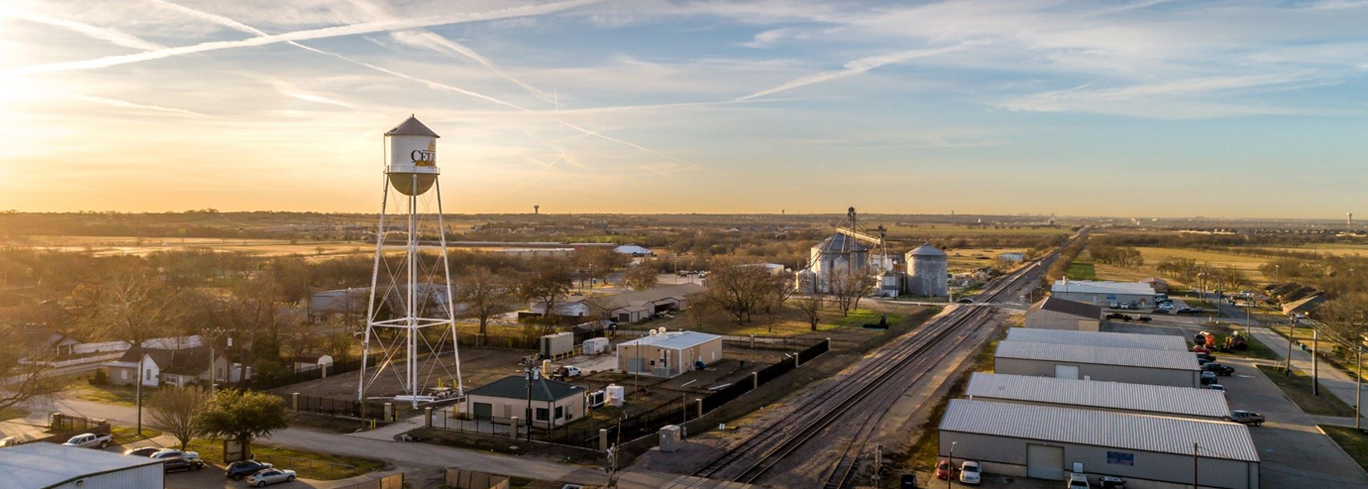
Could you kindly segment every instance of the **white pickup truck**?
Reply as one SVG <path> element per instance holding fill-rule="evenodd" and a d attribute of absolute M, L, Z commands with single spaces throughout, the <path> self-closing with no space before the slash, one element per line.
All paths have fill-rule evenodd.
<path fill-rule="evenodd" d="M 73 436 L 62 445 L 84 448 L 98 448 L 102 449 L 107 447 L 111 441 L 111 434 L 100 434 L 86 433 Z"/>

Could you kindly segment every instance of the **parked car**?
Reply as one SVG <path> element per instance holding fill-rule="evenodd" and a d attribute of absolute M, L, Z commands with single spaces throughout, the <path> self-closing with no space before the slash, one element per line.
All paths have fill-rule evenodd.
<path fill-rule="evenodd" d="M 1176 310 L 1176 314 L 1185 315 L 1194 315 L 1201 314 L 1202 310 L 1189 307 L 1185 307 Z"/>
<path fill-rule="evenodd" d="M 1108 304 L 1108 307 L 1114 309 L 1119 308 L 1119 303 L 1113 301 Z"/>
<path fill-rule="evenodd" d="M 1120 319 L 1127 316 L 1125 314 L 1117 313 L 1113 312 L 1113 313 L 1106 314 L 1105 319 Z"/>
<path fill-rule="evenodd" d="M 1198 357 L 1197 360 L 1199 364 L 1199 366 L 1204 366 L 1213 362 L 1213 360 L 1209 360 L 1209 359 Z"/>
<path fill-rule="evenodd" d="M 267 485 L 292 481 L 296 479 L 296 472 L 292 470 L 287 470 L 271 468 L 256 473 L 249 476 L 245 479 L 248 485 L 258 487 L 264 487 Z"/>
<path fill-rule="evenodd" d="M 1138 321 L 1145 323 L 1151 322 L 1152 318 L 1148 316 L 1139 316 Z"/>
<path fill-rule="evenodd" d="M 1225 392 L 1225 389 L 1223 385 L 1218 383 L 1208 384 L 1208 389 L 1214 390 L 1222 392 Z"/>
<path fill-rule="evenodd" d="M 1217 383 L 1217 377 L 1215 373 L 1208 371 L 1201 372 L 1200 381 L 1201 385 L 1207 385 Z"/>
<path fill-rule="evenodd" d="M 1216 361 L 1216 357 L 1215 357 L 1209 353 L 1199 353 L 1195 354 L 1199 360 L 1205 360 L 1209 362 L 1213 362 Z"/>
<path fill-rule="evenodd" d="M 1070 473 L 1068 479 L 1066 488 L 1071 489 L 1091 489 L 1086 475 L 1078 473 Z"/>
<path fill-rule="evenodd" d="M 1219 363 L 1212 362 L 1208 363 L 1205 363 L 1202 367 L 1204 371 L 1214 373 L 1223 376 L 1229 376 L 1233 374 L 1235 368 Z"/>
<path fill-rule="evenodd" d="M 1260 426 L 1265 422 L 1265 417 L 1258 413 L 1242 410 L 1234 410 L 1227 418 L 1228 420 L 1243 424 L 1255 426 Z"/>
<path fill-rule="evenodd" d="M 941 480 L 949 480 L 952 475 L 953 470 L 948 459 L 940 459 L 937 464 L 936 473 L 936 477 Z"/>
<path fill-rule="evenodd" d="M 974 303 L 973 299 L 969 298 L 961 298 L 956 301 L 957 303 L 966 304 L 970 304 Z"/>
<path fill-rule="evenodd" d="M 963 484 L 975 485 L 980 484 L 982 480 L 981 475 L 981 468 L 979 463 L 974 461 L 966 461 L 962 463 L 960 470 L 959 481 Z"/>
<path fill-rule="evenodd" d="M 225 477 L 234 480 L 240 480 L 259 471 L 274 467 L 269 463 L 265 463 L 254 460 L 244 460 L 242 461 L 234 462 L 225 469 Z"/>
<path fill-rule="evenodd" d="M 193 470 L 199 470 L 203 468 L 204 464 L 197 452 L 190 451 L 184 452 L 173 449 L 165 449 L 153 454 L 150 458 L 162 461 L 165 472 L 169 472 Z"/>
<path fill-rule="evenodd" d="M 1117 477 L 1109 476 L 1104 476 L 1099 479 L 1100 489 L 1125 489 L 1125 480 Z"/>
<path fill-rule="evenodd" d="M 140 448 L 129 449 L 124 452 L 124 455 L 138 457 L 149 457 L 163 449 L 160 447 L 144 447 Z"/>
<path fill-rule="evenodd" d="M 97 448 L 102 449 L 107 447 L 110 443 L 112 438 L 110 434 L 104 434 L 84 433 L 72 437 L 62 445 L 83 448 Z"/>
<path fill-rule="evenodd" d="M 552 376 L 553 379 L 563 379 L 576 377 L 580 376 L 582 372 L 578 367 L 572 366 L 563 366 L 554 370 Z"/>
<path fill-rule="evenodd" d="M 900 480 L 900 489 L 917 489 L 916 474 L 903 474 Z"/>

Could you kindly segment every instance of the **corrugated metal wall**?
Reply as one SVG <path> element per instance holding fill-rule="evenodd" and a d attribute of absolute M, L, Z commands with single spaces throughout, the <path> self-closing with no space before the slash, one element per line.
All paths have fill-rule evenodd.
<path fill-rule="evenodd" d="M 1145 452 L 1126 449 L 1114 449 L 1099 447 L 942 431 L 939 440 L 941 457 L 948 456 L 953 441 L 955 461 L 973 460 L 1025 466 L 1027 462 L 1027 444 L 1047 444 L 1064 447 L 1065 470 L 1070 470 L 1073 462 L 1082 462 L 1086 473 L 1093 475 L 1110 475 L 1130 479 L 1142 479 L 1179 484 L 1192 484 L 1193 461 L 1191 456 Z M 1258 489 L 1258 464 L 1220 459 L 1199 458 L 1198 472 L 1202 486 L 1232 489 Z M 1132 465 L 1108 463 L 1108 451 L 1131 455 Z M 1138 481 L 1129 487 L 1141 487 L 1145 484 Z"/>
<path fill-rule="evenodd" d="M 997 357 L 995 361 L 995 373 L 1050 377 L 1054 377 L 1056 364 L 1079 366 L 1080 379 L 1087 377 L 1093 380 L 1195 388 L 1200 387 L 1197 377 L 1198 373 L 1193 371 L 1091 364 L 1073 364 L 1066 362 L 1039 360 L 1032 360 Z"/>
<path fill-rule="evenodd" d="M 164 489 L 164 475 L 162 465 L 158 464 L 153 464 L 115 472 L 101 474 L 81 479 L 84 483 L 78 487 L 75 481 L 57 487 L 64 489 Z"/>

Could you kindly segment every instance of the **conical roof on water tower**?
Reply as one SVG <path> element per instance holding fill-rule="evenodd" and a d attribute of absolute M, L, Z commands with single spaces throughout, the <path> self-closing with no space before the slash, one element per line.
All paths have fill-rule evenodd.
<path fill-rule="evenodd" d="M 385 133 L 386 136 L 398 136 L 402 135 L 421 136 L 439 138 L 441 137 L 425 125 L 416 119 L 415 115 L 411 115 L 407 120 L 395 127 Z"/>

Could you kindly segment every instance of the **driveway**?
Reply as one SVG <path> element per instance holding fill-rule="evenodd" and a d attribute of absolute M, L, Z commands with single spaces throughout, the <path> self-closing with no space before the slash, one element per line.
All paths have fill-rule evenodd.
<path fill-rule="evenodd" d="M 1368 474 L 1331 439 L 1318 429 L 1317 424 L 1332 424 L 1352 426 L 1352 418 L 1307 415 L 1294 403 L 1284 395 L 1280 388 L 1257 369 L 1256 365 L 1275 363 L 1267 360 L 1252 360 L 1224 355 L 1220 361 L 1237 369 L 1234 375 L 1220 378 L 1227 391 L 1227 399 L 1231 408 L 1259 412 L 1269 420 L 1262 427 L 1250 427 L 1250 432 L 1261 458 L 1261 486 L 1266 487 L 1286 488 L 1361 487 L 1368 487 Z"/>

